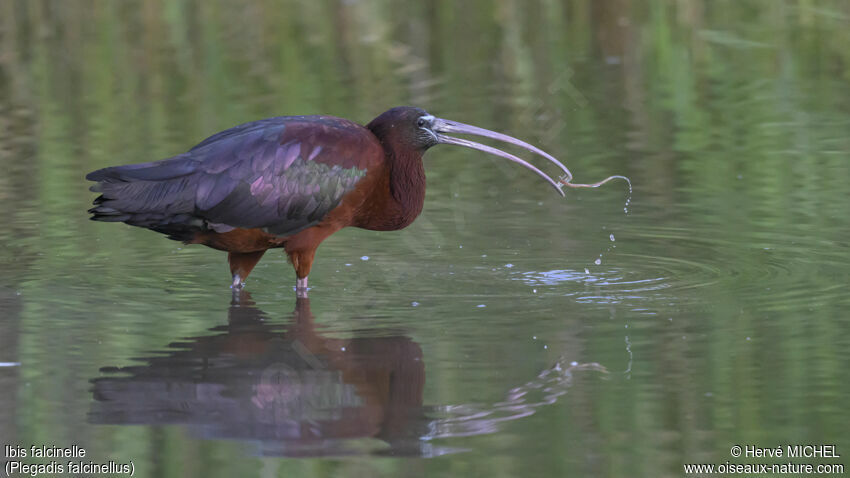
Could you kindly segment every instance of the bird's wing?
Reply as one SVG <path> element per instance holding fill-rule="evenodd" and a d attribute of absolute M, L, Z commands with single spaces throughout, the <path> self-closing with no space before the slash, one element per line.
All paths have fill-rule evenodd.
<path fill-rule="evenodd" d="M 91 189 L 102 193 L 91 210 L 97 220 L 121 221 L 171 234 L 177 238 L 189 230 L 212 230 L 223 232 L 236 228 L 261 228 L 275 235 L 290 235 L 320 222 L 365 175 L 368 168 L 375 165 L 382 153 L 378 141 L 367 129 L 342 119 L 329 117 L 279 117 L 243 124 L 209 137 L 185 153 L 163 161 L 107 168 L 90 173 L 86 178 L 99 183 Z"/>

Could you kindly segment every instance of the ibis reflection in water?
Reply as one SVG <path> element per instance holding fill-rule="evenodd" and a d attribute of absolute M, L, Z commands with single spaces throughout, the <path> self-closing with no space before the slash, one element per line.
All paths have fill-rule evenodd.
<path fill-rule="evenodd" d="M 357 336 L 350 338 L 328 338 L 317 332 L 308 299 L 298 299 L 290 323 L 275 325 L 251 300 L 247 292 L 241 291 L 228 312 L 228 324 L 211 329 L 215 334 L 185 339 L 170 345 L 168 354 L 141 359 L 145 364 L 120 368 L 104 367 L 102 376 L 92 380 L 94 399 L 88 421 L 100 424 L 175 424 L 185 426 L 205 439 L 238 439 L 258 445 L 257 454 L 292 456 L 343 455 L 356 453 L 433 456 L 458 450 L 434 445 L 433 439 L 497 432 L 499 423 L 533 414 L 537 408 L 553 403 L 569 389 L 574 371 L 588 369 L 603 370 L 599 365 L 558 363 L 522 384 L 506 391 L 504 399 L 498 403 L 427 406 L 423 404 L 427 369 L 420 345 L 405 335 Z"/>
<path fill-rule="evenodd" d="M 552 156 L 521 140 L 485 129 L 435 117 L 416 107 L 397 107 L 384 112 L 365 126 L 331 116 L 283 116 L 247 123 L 212 135 L 185 153 L 161 161 L 103 168 L 85 176 L 96 183 L 91 190 L 101 193 L 90 210 L 93 220 L 125 223 L 153 230 L 185 243 L 197 243 L 228 252 L 233 288 L 240 288 L 263 254 L 270 248 L 284 248 L 296 271 L 296 294 L 306 297 L 308 278 L 319 243 L 338 230 L 350 226 L 379 231 L 399 230 L 411 224 L 423 209 L 426 182 L 422 158 L 427 149 L 439 144 L 459 145 L 499 156 L 532 170 L 562 194 L 561 185 L 570 183 L 556 181 L 528 162 L 504 151 L 465 139 L 450 136 L 446 133 L 475 135 L 512 144 L 542 156 L 556 164 L 567 178 L 572 177 L 568 169 Z"/>

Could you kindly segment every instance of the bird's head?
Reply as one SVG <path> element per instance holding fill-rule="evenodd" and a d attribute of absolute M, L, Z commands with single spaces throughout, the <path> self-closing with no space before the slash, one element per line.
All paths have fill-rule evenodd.
<path fill-rule="evenodd" d="M 533 171 L 548 182 L 563 196 L 564 194 L 558 182 L 533 165 L 518 157 L 498 149 L 468 140 L 446 135 L 450 133 L 480 136 L 512 144 L 544 157 L 558 166 L 570 178 L 571 172 L 554 157 L 534 146 L 518 139 L 499 133 L 481 128 L 433 116 L 421 108 L 403 106 L 393 108 L 383 113 L 366 126 L 382 141 L 391 141 L 402 147 L 422 152 L 433 146 L 440 144 L 451 144 L 478 150 L 507 159 Z"/>

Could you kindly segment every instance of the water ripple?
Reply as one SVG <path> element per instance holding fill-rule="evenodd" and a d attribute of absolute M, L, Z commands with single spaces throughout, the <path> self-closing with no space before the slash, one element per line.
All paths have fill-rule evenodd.
<path fill-rule="evenodd" d="M 608 255 L 607 260 L 600 265 L 576 265 L 548 270 L 516 271 L 513 277 L 535 287 L 573 297 L 579 302 L 609 304 L 645 302 L 649 300 L 667 299 L 677 304 L 704 302 L 707 296 L 734 293 L 741 301 L 757 304 L 768 309 L 841 301 L 848 270 L 847 247 L 793 231 L 748 231 L 734 237 L 715 237 L 675 228 L 647 228 L 640 231 L 633 231 L 620 243 L 644 244 L 640 252 L 616 252 Z M 812 283 L 815 287 L 799 288 L 801 282 Z"/>

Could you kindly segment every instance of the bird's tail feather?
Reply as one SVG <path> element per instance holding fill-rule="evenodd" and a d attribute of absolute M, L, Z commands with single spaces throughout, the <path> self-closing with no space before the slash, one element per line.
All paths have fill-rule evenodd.
<path fill-rule="evenodd" d="M 193 215 L 195 207 L 195 190 L 190 174 L 195 171 L 193 160 L 183 155 L 163 161 L 105 168 L 87 174 L 86 179 L 97 182 L 89 190 L 101 193 L 93 202 L 94 207 L 88 210 L 92 220 L 108 222 L 124 222 L 131 225 L 148 228 L 167 235 L 172 239 L 187 241 L 197 232 L 205 229 L 204 221 Z"/>

